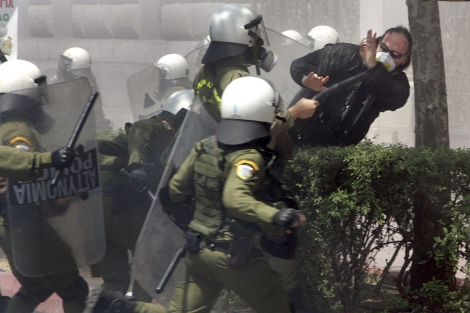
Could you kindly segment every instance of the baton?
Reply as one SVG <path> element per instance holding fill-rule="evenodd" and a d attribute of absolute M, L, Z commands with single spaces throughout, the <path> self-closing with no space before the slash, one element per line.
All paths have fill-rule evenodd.
<path fill-rule="evenodd" d="M 313 97 L 312 100 L 316 100 L 320 102 L 322 101 L 328 96 L 334 95 L 339 93 L 342 89 L 351 85 L 362 79 L 367 76 L 367 70 L 356 75 L 346 79 L 340 82 L 335 83 L 327 89 L 320 92 Z"/>
<path fill-rule="evenodd" d="M 67 145 L 67 147 L 73 150 L 74 146 L 89 115 L 93 107 L 93 105 L 98 96 L 98 91 L 93 91 L 90 96 L 78 120 L 74 129 Z M 56 186 L 59 177 L 61 173 L 61 169 L 57 169 L 55 173 L 54 177 L 51 183 L 53 187 Z"/>
<path fill-rule="evenodd" d="M 164 287 L 168 281 L 172 273 L 176 267 L 178 263 L 180 258 L 184 257 L 184 249 L 182 248 L 178 248 L 178 249 L 170 263 L 167 269 L 159 283 L 155 290 L 157 294 L 159 294 L 164 291 Z"/>
<path fill-rule="evenodd" d="M 156 200 L 156 198 L 152 192 L 146 187 L 145 186 L 144 190 L 151 200 Z M 130 173 L 124 168 L 123 167 L 120 171 L 120 173 L 124 175 L 128 178 L 130 179 L 131 177 Z"/>

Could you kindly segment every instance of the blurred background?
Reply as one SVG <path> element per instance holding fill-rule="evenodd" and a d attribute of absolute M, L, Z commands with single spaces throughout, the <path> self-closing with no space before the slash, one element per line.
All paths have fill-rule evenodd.
<path fill-rule="evenodd" d="M 197 44 L 207 36 L 210 17 L 215 10 L 228 3 L 240 3 L 248 5 L 263 16 L 265 26 L 280 33 L 286 30 L 295 30 L 305 37 L 310 29 L 319 25 L 327 25 L 336 29 L 342 42 L 358 43 L 365 36 L 368 29 L 372 29 L 380 35 L 388 28 L 398 25 L 408 26 L 408 9 L 405 0 L 273 0 L 245 1 L 235 0 L 228 2 L 188 0 L 9 0 L 0 2 L 2 10 L 10 1 L 17 9 L 18 29 L 15 47 L 18 58 L 33 62 L 49 77 L 54 75 L 60 55 L 69 47 L 82 47 L 90 53 L 92 60 L 92 69 L 102 94 L 102 104 L 106 119 L 110 119 L 112 130 L 124 128 L 124 123 L 132 120 L 126 86 L 127 78 L 150 66 L 161 57 L 170 53 L 185 55 L 194 49 Z M 451 148 L 470 146 L 470 109 L 469 96 L 470 92 L 468 50 L 470 43 L 470 4 L 463 2 L 439 2 L 448 96 Z M 378 143 L 401 143 L 414 147 L 414 94 L 411 93 L 408 103 L 398 111 L 382 113 L 371 128 L 367 137 Z M 412 85 L 413 75 L 410 65 L 407 74 Z M 286 70 L 285 76 L 290 79 L 290 74 Z"/>

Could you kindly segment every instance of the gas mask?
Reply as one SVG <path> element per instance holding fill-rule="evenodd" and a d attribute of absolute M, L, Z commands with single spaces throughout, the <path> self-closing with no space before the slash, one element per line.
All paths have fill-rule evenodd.
<path fill-rule="evenodd" d="M 259 59 L 259 67 L 265 71 L 270 72 L 278 62 L 278 57 L 274 52 L 261 48 L 264 49 L 264 53 Z"/>
<path fill-rule="evenodd" d="M 388 52 L 377 52 L 376 57 L 376 61 L 379 62 L 383 63 L 383 64 L 388 71 L 388 72 L 392 72 L 395 69 L 396 65 L 393 59 Z"/>
<path fill-rule="evenodd" d="M 260 75 L 260 68 L 267 72 L 271 71 L 277 63 L 279 57 L 275 53 L 263 47 L 264 43 L 263 39 L 255 34 L 255 33 L 249 30 L 249 34 L 253 39 L 254 43 L 252 47 L 248 47 L 249 53 L 246 54 L 248 62 L 256 66 L 257 75 Z"/>

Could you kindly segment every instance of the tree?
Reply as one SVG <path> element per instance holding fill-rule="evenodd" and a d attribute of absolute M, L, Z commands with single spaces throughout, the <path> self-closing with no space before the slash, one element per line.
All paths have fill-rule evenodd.
<path fill-rule="evenodd" d="M 449 149 L 448 111 L 443 52 L 440 24 L 438 1 L 425 1 L 407 0 L 410 30 L 414 41 L 412 54 L 415 96 L 415 116 L 416 146 L 440 149 Z M 450 193 L 445 189 L 434 194 L 429 194 L 422 190 L 417 190 L 413 198 L 415 219 L 413 223 L 414 241 L 421 244 L 413 246 L 412 265 L 410 271 L 410 285 L 412 293 L 418 291 L 433 280 L 439 281 L 442 286 L 448 290 L 453 290 L 454 263 L 450 258 L 438 261 L 432 251 L 437 237 L 442 238 L 446 227 L 450 222 L 443 208 L 450 199 Z M 414 304 L 426 303 L 426 294 L 418 293 L 413 299 Z M 448 178 L 443 175 L 436 180 L 435 184 L 441 184 Z"/>
<path fill-rule="evenodd" d="M 443 52 L 440 25 L 438 1 L 421 1 L 407 0 L 410 30 L 414 40 L 412 53 L 413 61 L 413 69 L 415 96 L 416 128 L 416 146 L 420 146 L 440 148 L 449 148 L 448 114 Z"/>

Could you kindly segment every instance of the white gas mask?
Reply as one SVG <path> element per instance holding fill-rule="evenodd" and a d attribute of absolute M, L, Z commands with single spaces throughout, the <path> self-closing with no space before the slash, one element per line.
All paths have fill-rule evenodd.
<path fill-rule="evenodd" d="M 389 72 L 393 71 L 395 69 L 396 65 L 393 59 L 388 52 L 377 52 L 376 55 L 376 61 L 379 62 L 383 63 L 383 64 L 388 71 Z"/>

